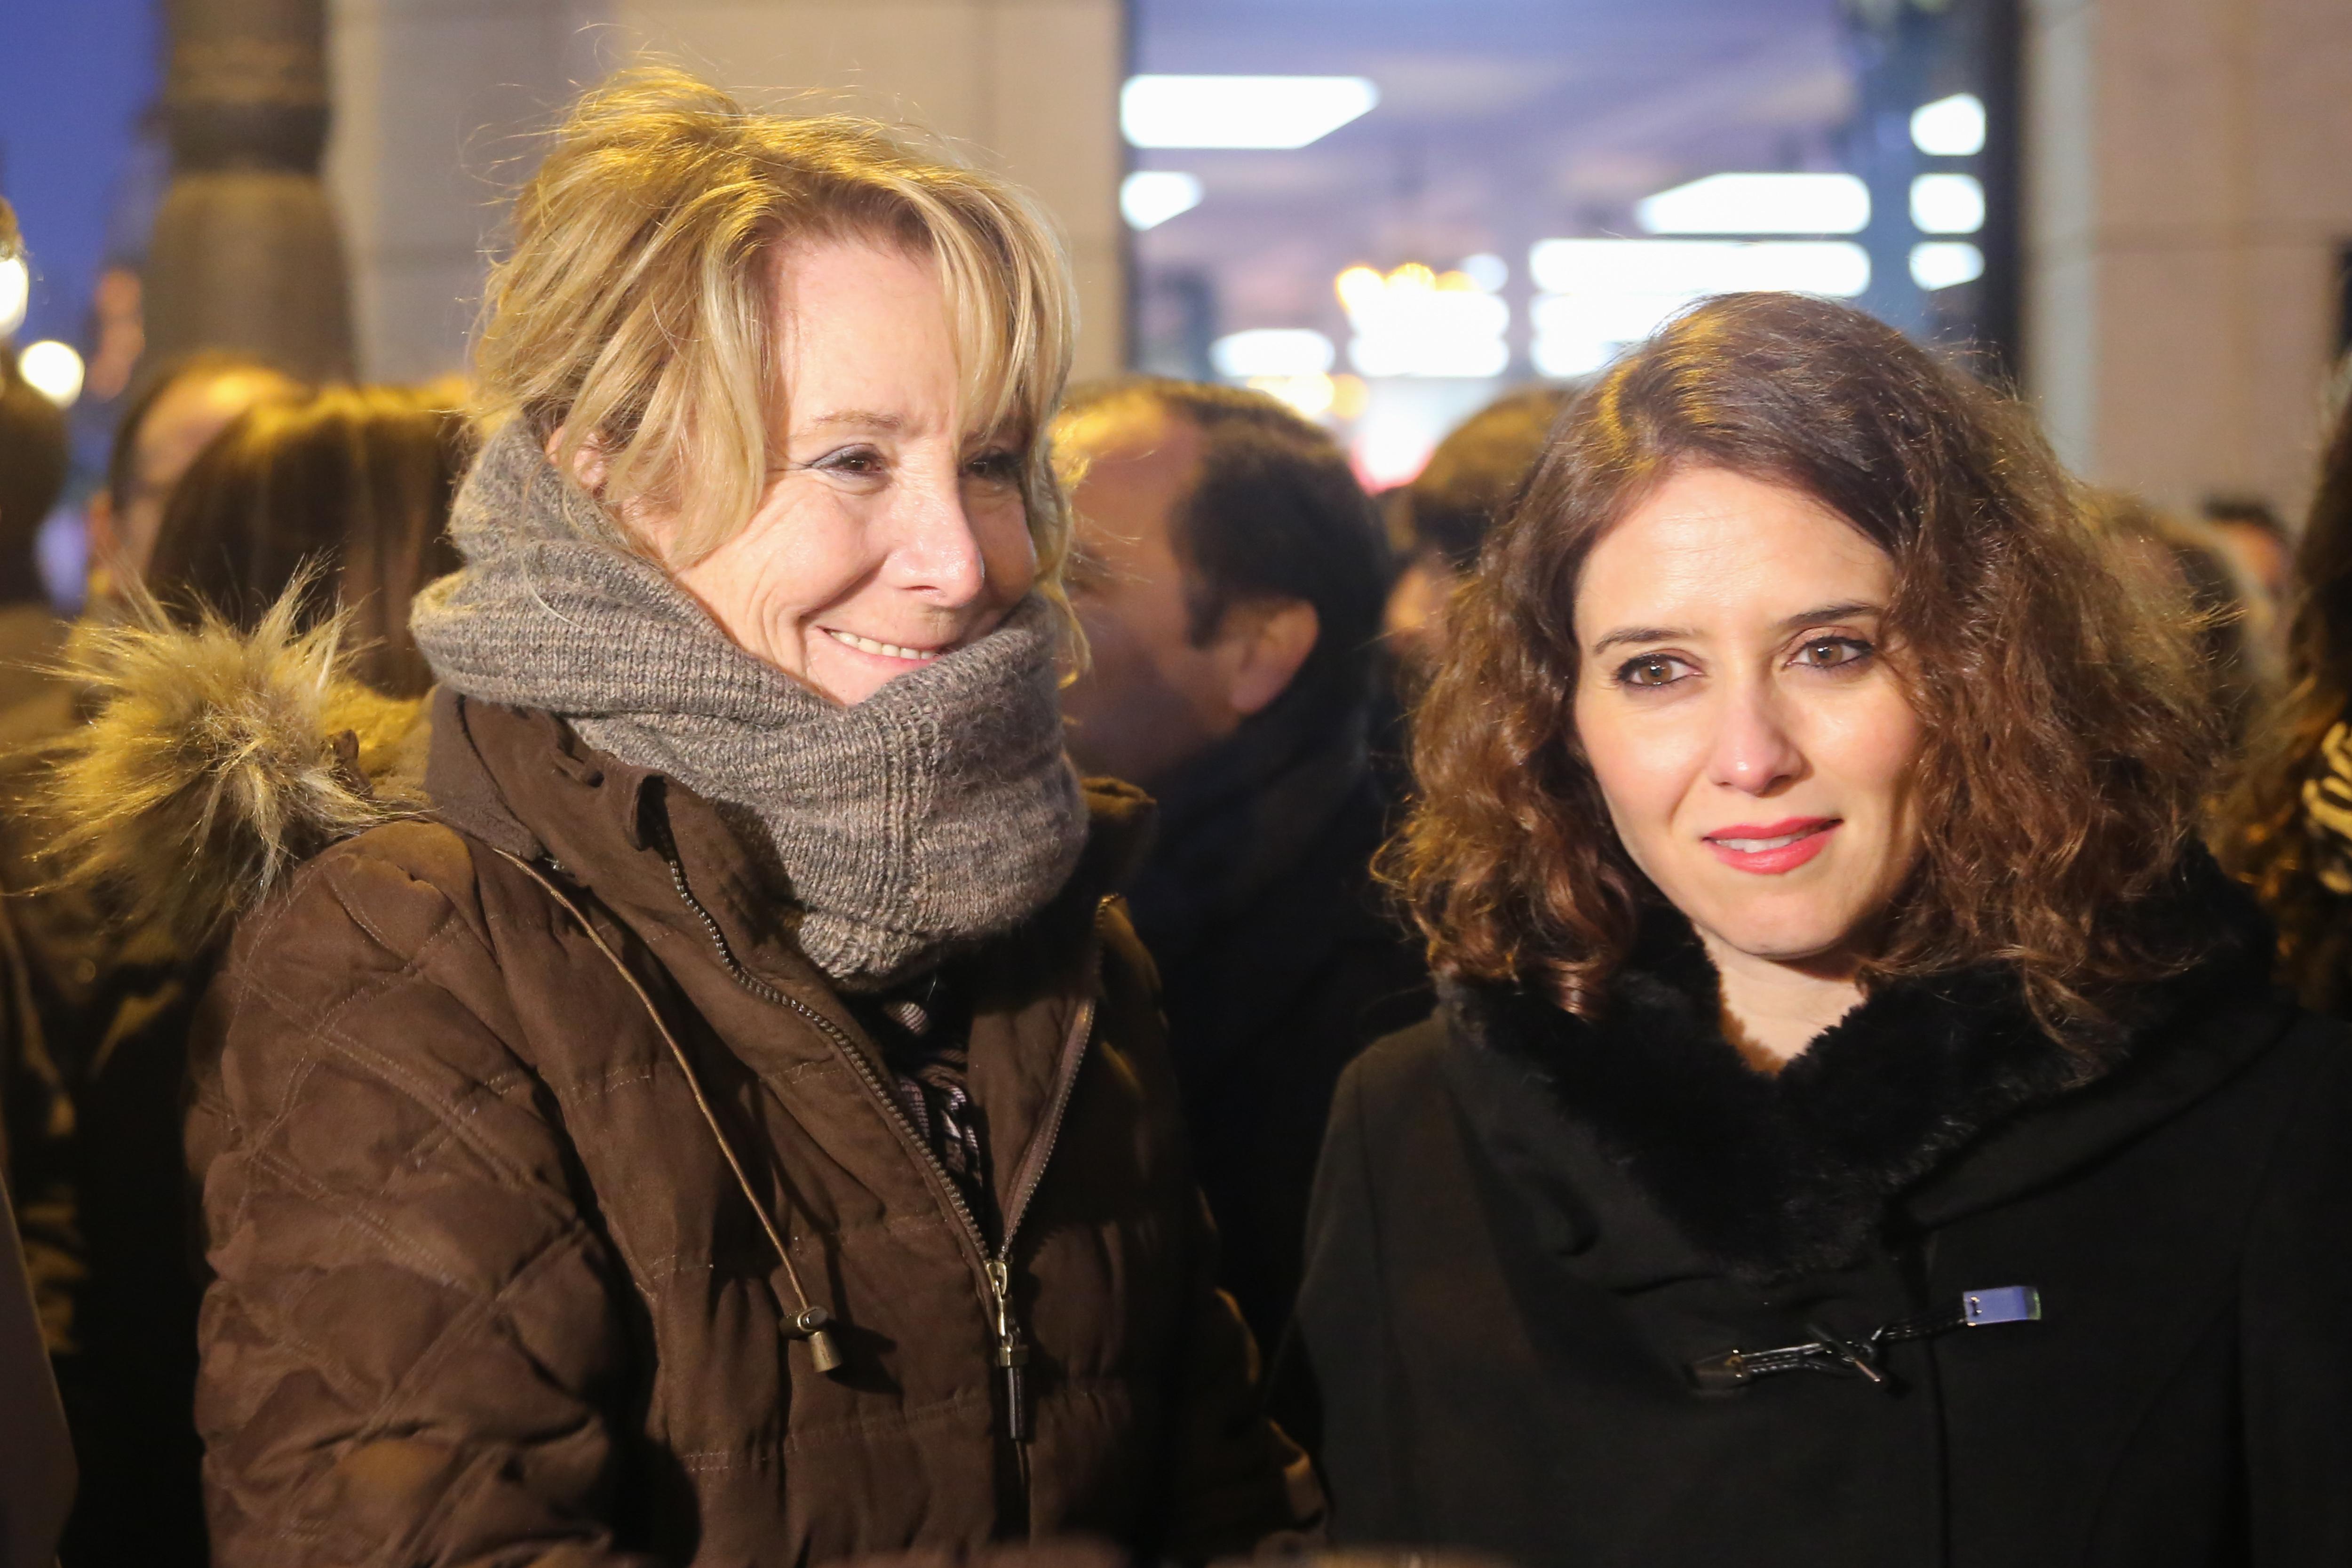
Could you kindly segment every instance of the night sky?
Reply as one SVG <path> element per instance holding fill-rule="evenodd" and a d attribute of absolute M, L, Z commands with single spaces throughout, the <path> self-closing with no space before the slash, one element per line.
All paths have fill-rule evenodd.
<path fill-rule="evenodd" d="M 138 117 L 156 91 L 159 19 L 156 0 L 8 0 L 0 8 L 0 190 L 16 209 L 36 272 L 30 310 L 19 342 L 58 337 L 81 346 L 90 289 L 107 250 L 110 216 L 131 169 Z"/>

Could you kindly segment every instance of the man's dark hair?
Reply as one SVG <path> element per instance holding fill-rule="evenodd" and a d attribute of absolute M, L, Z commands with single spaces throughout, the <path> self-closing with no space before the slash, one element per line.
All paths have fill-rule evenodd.
<path fill-rule="evenodd" d="M 1196 645 L 1211 639 L 1233 606 L 1257 598 L 1297 599 L 1314 606 L 1319 625 L 1317 646 L 1293 684 L 1303 687 L 1328 680 L 1364 680 L 1391 574 L 1390 554 L 1376 509 L 1357 480 L 1340 447 L 1329 434 L 1266 394 L 1175 379 L 1132 378 L 1076 387 L 1064 404 L 1065 412 L 1081 412 L 1132 398 L 1150 402 L 1193 424 L 1204 437 L 1198 476 L 1174 520 L 1176 550 L 1188 569 L 1189 630 Z"/>
<path fill-rule="evenodd" d="M 118 416 L 106 470 L 106 489 L 118 516 L 129 508 L 137 477 L 135 447 L 142 426 L 169 389 L 195 375 L 220 376 L 242 374 L 281 375 L 286 374 L 259 358 L 229 351 L 204 350 L 163 361 L 142 370 Z"/>
<path fill-rule="evenodd" d="M 61 496 L 68 476 L 70 446 L 64 412 L 20 375 L 12 353 L 0 350 L 0 583 L 29 582 L 34 542 L 42 522 Z"/>
<path fill-rule="evenodd" d="M 1511 393 L 1489 404 L 1452 432 L 1438 447 L 1421 474 L 1405 489 L 1405 518 L 1412 551 L 1434 550 L 1455 572 L 1470 569 L 1486 536 L 1529 479 L 1552 426 L 1573 396 L 1570 387 L 1538 387 Z"/>
<path fill-rule="evenodd" d="M 2201 502 L 2200 512 L 2207 522 L 2221 525 L 2251 526 L 2267 534 L 2283 545 L 2292 545 L 2288 531 L 2279 514 L 2266 500 L 2255 496 L 2225 493 L 2209 496 Z"/>

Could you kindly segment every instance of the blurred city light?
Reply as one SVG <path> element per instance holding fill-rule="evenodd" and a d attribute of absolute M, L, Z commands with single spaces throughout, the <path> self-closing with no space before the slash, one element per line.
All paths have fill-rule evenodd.
<path fill-rule="evenodd" d="M 1139 148 L 1295 149 L 1306 146 L 1370 110 L 1380 100 L 1375 83 L 1360 77 L 1216 76 L 1140 75 L 1126 80 L 1120 94 L 1121 127 L 1129 144 Z"/>
<path fill-rule="evenodd" d="M 1936 100 L 1918 108 L 1911 116 L 1910 128 L 1914 144 L 1920 152 L 1935 156 L 1969 157 L 1981 153 L 1986 140 L 1986 112 L 1982 101 L 1973 94 L 1960 93 Z"/>
<path fill-rule="evenodd" d="M 1541 292 L 1531 305 L 1531 356 L 1538 373 L 1554 379 L 1584 375 L 1600 369 L 1625 345 L 1645 337 L 1678 312 L 1711 294 L 1772 289 L 1851 299 L 1864 292 L 1871 280 L 1868 255 L 1852 241 L 1722 241 L 1579 238 L 1541 240 L 1530 250 L 1530 273 Z"/>
<path fill-rule="evenodd" d="M 1351 421 L 1363 415 L 1369 402 L 1369 388 L 1360 377 L 1345 374 L 1335 375 L 1318 374 L 1293 376 L 1276 375 L 1250 377 L 1246 384 L 1249 388 L 1275 397 L 1307 418 Z"/>
<path fill-rule="evenodd" d="M 1541 294 L 1532 302 L 1530 314 L 1534 331 L 1530 355 L 1539 374 L 1556 378 L 1580 376 L 1599 370 L 1624 346 L 1645 337 L 1701 296 L 1680 294 Z"/>
<path fill-rule="evenodd" d="M 1920 232 L 1933 234 L 1972 234 L 1982 228 L 1986 214 L 1985 194 L 1980 182 L 1973 175 L 1958 174 L 1928 174 L 1915 178 L 1910 190 L 1910 209 L 1914 225 Z"/>
<path fill-rule="evenodd" d="M 1652 234 L 1855 234 L 1869 225 L 1872 206 L 1866 184 L 1853 174 L 1832 173 L 1727 173 L 1711 175 L 1646 197 L 1636 205 L 1637 222 Z"/>
<path fill-rule="evenodd" d="M 1413 409 L 1377 413 L 1362 421 L 1349 445 L 1349 458 L 1360 481 L 1369 489 L 1377 491 L 1411 481 L 1426 466 L 1444 426 L 1433 425 Z"/>
<path fill-rule="evenodd" d="M 1202 196 L 1202 181 L 1191 174 L 1169 171 L 1139 171 L 1127 175 L 1121 185 L 1119 200 L 1122 215 L 1129 226 L 1138 231 L 1149 230 L 1198 205 Z"/>
<path fill-rule="evenodd" d="M 12 257 L 0 260 L 0 338 L 5 338 L 22 324 L 26 310 L 29 290 L 29 273 L 22 258 Z"/>
<path fill-rule="evenodd" d="M 45 339 L 27 345 L 19 355 L 18 369 L 26 381 L 59 407 L 69 407 L 79 396 L 83 384 L 84 368 L 80 355 L 66 342 Z"/>
<path fill-rule="evenodd" d="M 1309 329 L 1253 329 L 1227 334 L 1211 344 L 1211 361 L 1220 374 L 1232 379 L 1317 377 L 1329 371 L 1336 360 L 1336 346 L 1324 333 Z"/>
<path fill-rule="evenodd" d="M 1976 245 L 1963 241 L 1941 241 L 1918 244 L 1912 248 L 1909 258 L 1909 270 L 1914 282 L 1924 290 L 1933 291 L 1976 280 L 1985 270 L 1985 257 Z"/>
<path fill-rule="evenodd" d="M 1507 282 L 1510 275 L 1508 264 L 1499 256 L 1490 253 L 1480 253 L 1463 258 L 1459 269 L 1481 289 L 1489 293 L 1499 292 Z"/>
<path fill-rule="evenodd" d="M 1561 238 L 1538 241 L 1529 250 L 1530 273 L 1538 289 L 1548 293 L 1598 293 L 1698 296 L 1745 290 L 1785 290 L 1843 298 L 1860 296 L 1869 285 L 1868 253 L 1853 241 L 1749 241 L 1605 238 Z"/>
<path fill-rule="evenodd" d="M 1331 377 L 1322 374 L 1297 376 L 1260 376 L 1249 378 L 1248 388 L 1275 397 L 1307 418 L 1320 418 L 1330 411 L 1336 396 Z"/>
<path fill-rule="evenodd" d="M 1341 273 L 1334 284 L 1355 332 L 1349 348 L 1349 363 L 1365 376 L 1487 377 L 1501 374 L 1510 357 L 1504 337 L 1509 322 L 1509 307 L 1463 270 L 1436 274 L 1425 265 L 1407 262 L 1383 276 L 1369 267 L 1351 267 Z"/>

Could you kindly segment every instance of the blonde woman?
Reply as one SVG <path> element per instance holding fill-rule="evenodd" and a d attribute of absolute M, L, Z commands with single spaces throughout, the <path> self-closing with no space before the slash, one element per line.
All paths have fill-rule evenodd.
<path fill-rule="evenodd" d="M 1042 437 L 1069 363 L 1071 289 L 1055 242 L 1025 197 L 856 121 L 766 119 L 680 74 L 634 73 L 583 99 L 516 206 L 514 247 L 493 279 L 476 366 L 489 434 L 452 524 L 466 566 L 420 597 L 412 630 L 439 679 L 422 784 L 400 775 L 408 721 L 318 680 L 325 637 L 190 637 L 165 684 L 247 670 L 276 700 L 178 704 L 191 773 L 128 745 L 121 765 L 142 819 L 243 870 L 197 902 L 182 878 L 156 895 L 190 925 L 245 903 L 199 1058 L 190 1142 L 209 1237 L 199 1412 L 217 1559 L 255 1563 L 806 1563 L 908 1552 L 942 1563 L 993 1543 L 1085 1533 L 1153 1556 L 1204 1559 L 1304 1522 L 1315 1496 L 1294 1448 L 1256 1414 L 1248 1337 L 1211 1281 L 1211 1243 L 1180 1132 L 1148 970 L 1114 893 L 1145 825 L 1138 796 L 1082 790 L 1063 753 L 1055 689 L 1066 518 Z"/>

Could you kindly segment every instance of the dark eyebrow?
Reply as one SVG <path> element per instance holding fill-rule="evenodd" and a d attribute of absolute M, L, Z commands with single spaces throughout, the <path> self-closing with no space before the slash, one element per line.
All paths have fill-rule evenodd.
<path fill-rule="evenodd" d="M 1835 603 L 1810 609 L 1784 619 L 1780 624 L 1780 630 L 1794 631 L 1810 625 L 1843 620 L 1867 616 L 1884 616 L 1884 606 L 1863 600 Z"/>
<path fill-rule="evenodd" d="M 1596 655 L 1614 645 L 1669 641 L 1690 637 L 1695 634 L 1686 629 L 1635 626 L 1615 629 L 1597 640 L 1591 650 Z"/>
<path fill-rule="evenodd" d="M 1785 633 L 1808 626 L 1866 616 L 1884 615 L 1884 607 L 1863 600 L 1835 603 L 1809 609 L 1781 620 L 1776 628 Z M 1593 643 L 1591 652 L 1595 656 L 1615 645 L 1664 642 L 1689 638 L 1696 635 L 1690 629 L 1651 626 L 1634 626 L 1614 629 Z"/>

